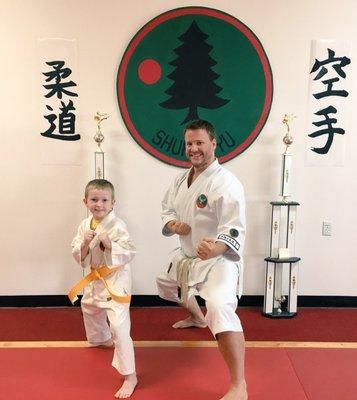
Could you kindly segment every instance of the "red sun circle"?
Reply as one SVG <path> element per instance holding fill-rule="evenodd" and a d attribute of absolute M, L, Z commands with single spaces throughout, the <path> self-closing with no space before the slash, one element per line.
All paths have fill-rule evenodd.
<path fill-rule="evenodd" d="M 156 61 L 152 59 L 144 59 L 140 64 L 138 68 L 138 75 L 140 79 L 140 80 L 149 85 L 154 84 L 158 81 L 161 77 L 162 72 L 160 64 Z"/>

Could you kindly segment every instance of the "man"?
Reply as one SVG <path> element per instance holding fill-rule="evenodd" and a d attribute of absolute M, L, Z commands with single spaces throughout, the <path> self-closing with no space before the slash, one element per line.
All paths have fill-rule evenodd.
<path fill-rule="evenodd" d="M 208 326 L 217 340 L 220 351 L 229 369 L 231 381 L 229 390 L 221 400 L 247 400 L 247 395 L 244 368 L 245 343 L 241 323 L 235 311 L 237 306 L 237 283 L 241 295 L 242 283 L 242 253 L 245 235 L 245 204 L 243 187 L 234 175 L 220 166 L 215 156 L 215 150 L 217 145 L 213 126 L 208 121 L 198 120 L 187 125 L 184 131 L 186 154 L 192 165 L 189 170 L 179 175 L 167 192 L 162 203 L 163 234 L 167 236 L 175 234 L 179 235 L 181 247 L 172 252 L 170 261 L 164 273 L 157 278 L 157 284 L 160 297 L 172 301 L 178 302 L 185 306 L 189 312 L 189 317 L 174 324 L 174 328 L 196 327 L 201 328 Z M 195 298 L 195 292 L 205 299 L 207 312 L 204 316 Z"/>

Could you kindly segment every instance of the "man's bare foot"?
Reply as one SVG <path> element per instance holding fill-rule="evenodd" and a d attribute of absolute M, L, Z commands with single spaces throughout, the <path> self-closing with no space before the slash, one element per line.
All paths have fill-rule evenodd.
<path fill-rule="evenodd" d="M 136 373 L 132 373 L 134 374 L 126 375 L 123 384 L 119 390 L 115 393 L 115 397 L 118 398 L 127 398 L 131 396 L 138 382 L 137 378 Z"/>
<path fill-rule="evenodd" d="M 114 343 L 112 339 L 109 339 L 108 341 L 101 343 L 89 343 L 90 348 L 91 347 L 102 348 L 114 348 Z"/>
<path fill-rule="evenodd" d="M 246 384 L 244 382 L 244 385 L 234 386 L 232 385 L 229 390 L 220 400 L 248 400 L 248 396 L 246 388 Z"/>
<path fill-rule="evenodd" d="M 193 319 L 191 316 L 183 320 L 179 321 L 172 325 L 173 328 L 178 329 L 187 328 L 192 327 L 203 328 L 207 327 L 205 320 L 199 320 Z"/>

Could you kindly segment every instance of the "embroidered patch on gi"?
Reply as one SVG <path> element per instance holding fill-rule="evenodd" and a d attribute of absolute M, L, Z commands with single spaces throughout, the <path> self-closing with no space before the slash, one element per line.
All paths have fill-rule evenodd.
<path fill-rule="evenodd" d="M 233 228 L 231 229 L 230 230 L 230 235 L 233 237 L 238 237 L 239 233 L 237 229 Z"/>
<path fill-rule="evenodd" d="M 230 236 L 224 234 L 220 234 L 217 239 L 218 240 L 223 242 L 233 249 L 234 249 L 237 251 L 239 250 L 240 246 L 240 245 L 235 239 Z"/>
<path fill-rule="evenodd" d="M 197 207 L 199 208 L 203 208 L 207 205 L 208 201 L 207 197 L 205 196 L 207 195 L 201 194 L 200 194 L 197 199 L 196 202 Z"/>

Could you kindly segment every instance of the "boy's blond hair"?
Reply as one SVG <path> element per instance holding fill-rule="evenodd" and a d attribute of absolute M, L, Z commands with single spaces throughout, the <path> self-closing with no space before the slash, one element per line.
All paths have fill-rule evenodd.
<path fill-rule="evenodd" d="M 88 183 L 85 188 L 85 198 L 87 198 L 90 190 L 93 189 L 106 190 L 110 191 L 112 195 L 112 199 L 116 198 L 115 197 L 115 193 L 113 184 L 107 180 L 103 179 L 95 179 L 88 182 Z"/>

